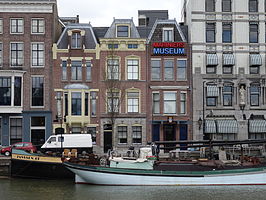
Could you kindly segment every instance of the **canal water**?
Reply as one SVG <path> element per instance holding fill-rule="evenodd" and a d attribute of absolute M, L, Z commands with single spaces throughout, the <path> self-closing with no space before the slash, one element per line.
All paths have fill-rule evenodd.
<path fill-rule="evenodd" d="M 266 186 L 222 186 L 212 187 L 208 186 L 194 187 L 172 186 L 163 187 L 159 186 L 155 187 L 145 186 L 134 187 L 130 186 L 103 186 L 81 185 L 77 185 L 70 181 L 57 181 L 45 180 L 23 179 L 0 179 L 0 200 L 149 200 L 153 199 L 160 200 L 266 200 Z"/>

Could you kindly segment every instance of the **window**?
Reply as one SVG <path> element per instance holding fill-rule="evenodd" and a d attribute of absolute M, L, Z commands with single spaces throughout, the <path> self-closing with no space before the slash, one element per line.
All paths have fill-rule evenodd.
<path fill-rule="evenodd" d="M 208 84 L 205 91 L 206 91 L 206 105 L 209 106 L 215 106 L 217 105 L 217 101 L 219 94 L 219 87 L 218 89 L 217 85 Z"/>
<path fill-rule="evenodd" d="M 108 44 L 108 49 L 118 49 L 119 45 L 117 44 Z"/>
<path fill-rule="evenodd" d="M 133 126 L 132 129 L 132 143 L 135 144 L 141 144 L 142 142 L 142 127 L 140 126 Z"/>
<path fill-rule="evenodd" d="M 223 27 L 222 39 L 223 43 L 231 43 L 232 41 L 232 24 L 230 23 L 223 23 L 222 27 Z"/>
<path fill-rule="evenodd" d="M 81 127 L 72 127 L 72 131 L 71 129 L 72 133 L 73 134 L 81 134 L 81 129 L 82 131 Z"/>
<path fill-rule="evenodd" d="M 125 126 L 118 126 L 118 139 L 120 144 L 126 144 L 127 142 L 127 127 Z"/>
<path fill-rule="evenodd" d="M 174 60 L 164 60 L 164 80 L 173 80 L 174 78 Z"/>
<path fill-rule="evenodd" d="M 23 66 L 24 62 L 23 64 L 24 56 L 23 57 L 24 51 L 23 53 L 24 44 L 22 43 L 11 43 L 11 49 L 10 47 L 11 53 L 11 57 L 10 55 L 11 61 L 11 65 L 12 67 L 16 67 Z"/>
<path fill-rule="evenodd" d="M 174 92 L 165 92 L 164 95 L 164 114 L 176 114 L 176 93 Z"/>
<path fill-rule="evenodd" d="M 187 61 L 185 60 L 177 60 L 177 80 L 186 80 L 187 78 Z"/>
<path fill-rule="evenodd" d="M 32 43 L 32 66 L 35 67 L 44 66 L 44 44 L 42 43 Z"/>
<path fill-rule="evenodd" d="M 171 28 L 166 28 L 168 29 L 164 28 L 163 31 L 163 42 L 173 42 L 174 39 L 172 38 L 174 37 L 173 34 L 173 29 Z"/>
<path fill-rule="evenodd" d="M 79 33 L 75 32 L 77 33 L 72 33 L 71 40 L 72 41 L 71 45 L 72 49 L 81 49 L 81 34 L 78 32 Z"/>
<path fill-rule="evenodd" d="M 233 72 L 233 66 L 231 65 L 223 65 L 223 74 L 232 74 Z"/>
<path fill-rule="evenodd" d="M 82 62 L 80 61 L 72 61 L 71 64 L 71 79 L 74 80 L 82 80 Z"/>
<path fill-rule="evenodd" d="M 3 19 L 0 19 L 0 34 L 4 33 L 3 32 Z"/>
<path fill-rule="evenodd" d="M 11 77 L 0 77 L 0 106 L 11 106 Z"/>
<path fill-rule="evenodd" d="M 131 59 L 127 60 L 127 76 L 128 80 L 138 80 L 139 78 L 139 60 L 134 59 Z"/>
<path fill-rule="evenodd" d="M 117 37 L 129 37 L 129 27 L 127 26 L 117 26 Z"/>
<path fill-rule="evenodd" d="M 81 102 L 81 96 L 82 96 L 80 92 L 72 92 L 71 95 L 71 104 L 72 102 L 71 106 L 72 104 L 71 109 L 72 107 L 71 111 L 72 115 L 81 115 L 82 106 L 81 104 L 82 100 Z"/>
<path fill-rule="evenodd" d="M 160 80 L 161 78 L 161 60 L 151 60 L 151 80 Z"/>
<path fill-rule="evenodd" d="M 158 93 L 153 93 L 153 114 L 159 114 L 160 112 L 160 94 Z"/>
<path fill-rule="evenodd" d="M 119 112 L 119 92 L 113 91 L 112 92 L 108 92 L 107 95 L 107 108 L 109 113 Z"/>
<path fill-rule="evenodd" d="M 85 116 L 88 116 L 89 114 L 89 94 L 87 93 L 85 93 Z"/>
<path fill-rule="evenodd" d="M 68 116 L 68 93 L 64 93 L 64 97 L 65 109 L 65 116 Z"/>
<path fill-rule="evenodd" d="M 260 66 L 258 65 L 251 65 L 250 68 L 250 74 L 259 74 L 260 72 Z"/>
<path fill-rule="evenodd" d="M 9 32 L 17 34 L 22 34 L 24 30 L 24 20 L 22 19 L 10 19 L 10 27 L 11 31 Z"/>
<path fill-rule="evenodd" d="M 97 108 L 97 93 L 95 92 L 91 92 L 91 116 L 94 117 L 96 116 Z"/>
<path fill-rule="evenodd" d="M 1 42 L 0 45 L 0 67 L 3 66 L 3 46 Z"/>
<path fill-rule="evenodd" d="M 62 80 L 67 80 L 67 61 L 62 61 L 62 65 L 61 63 L 62 67 Z"/>
<path fill-rule="evenodd" d="M 128 49 L 137 49 L 138 48 L 138 44 L 128 44 Z"/>
<path fill-rule="evenodd" d="M 91 134 L 92 142 L 92 144 L 96 144 L 96 127 L 87 127 L 87 133 L 90 134 Z"/>
<path fill-rule="evenodd" d="M 222 0 L 222 12 L 231 12 L 231 0 Z"/>
<path fill-rule="evenodd" d="M 224 85 L 223 90 L 223 106 L 232 106 L 233 92 L 233 86 L 231 85 Z"/>
<path fill-rule="evenodd" d="M 45 127 L 45 117 L 31 117 L 31 127 Z"/>
<path fill-rule="evenodd" d="M 22 118 L 10 118 L 10 144 L 13 144 L 18 142 L 22 142 Z"/>
<path fill-rule="evenodd" d="M 209 74 L 216 74 L 216 70 L 217 66 L 215 65 L 207 65 L 206 68 L 206 73 Z"/>
<path fill-rule="evenodd" d="M 119 78 L 119 60 L 117 59 L 108 59 L 107 64 L 107 71 L 108 77 L 106 77 L 110 80 L 118 80 Z"/>
<path fill-rule="evenodd" d="M 32 77 L 32 106 L 44 106 L 44 78 L 42 77 Z"/>
<path fill-rule="evenodd" d="M 2 119 L 0 117 L 0 145 L 2 145 Z"/>
<path fill-rule="evenodd" d="M 249 39 L 250 43 L 258 43 L 258 24 L 250 23 L 249 28 L 250 29 L 249 32 Z"/>
<path fill-rule="evenodd" d="M 251 84 L 250 89 L 250 106 L 259 106 L 260 102 L 260 85 L 258 84 Z"/>
<path fill-rule="evenodd" d="M 86 80 L 91 80 L 91 70 L 92 64 L 91 66 L 91 61 L 86 61 Z"/>
<path fill-rule="evenodd" d="M 138 113 L 139 111 L 139 92 L 127 92 L 127 109 L 128 113 Z"/>
<path fill-rule="evenodd" d="M 217 97 L 207 97 L 207 103 L 206 101 L 207 106 L 216 106 L 217 102 Z"/>
<path fill-rule="evenodd" d="M 31 30 L 32 34 L 43 34 L 45 31 L 45 20 L 43 19 L 32 19 Z"/>
<path fill-rule="evenodd" d="M 186 114 L 186 93 L 180 93 L 180 114 Z"/>
<path fill-rule="evenodd" d="M 206 23 L 206 42 L 209 43 L 215 43 L 215 23 Z"/>
<path fill-rule="evenodd" d="M 258 1 L 256 0 L 249 0 L 249 12 L 258 12 Z"/>
<path fill-rule="evenodd" d="M 21 102 L 22 88 L 22 78 L 20 77 L 15 77 L 14 86 L 14 106 L 21 106 Z"/>
<path fill-rule="evenodd" d="M 205 3 L 205 11 L 208 12 L 215 12 L 215 0 L 206 0 Z"/>

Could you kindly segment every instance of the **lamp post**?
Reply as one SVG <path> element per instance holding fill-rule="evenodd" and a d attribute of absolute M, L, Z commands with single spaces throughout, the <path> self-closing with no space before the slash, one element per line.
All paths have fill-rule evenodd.
<path fill-rule="evenodd" d="M 62 125 L 62 119 L 63 121 L 62 114 L 62 96 L 61 92 L 56 92 L 56 96 L 55 96 L 57 108 L 57 117 L 60 123 L 60 128 L 61 126 L 60 130 L 61 138 L 60 140 L 61 144 L 61 151 L 63 147 L 62 143 L 63 141 L 62 142 L 63 138 L 62 135 L 63 133 L 62 128 L 63 130 Z"/>

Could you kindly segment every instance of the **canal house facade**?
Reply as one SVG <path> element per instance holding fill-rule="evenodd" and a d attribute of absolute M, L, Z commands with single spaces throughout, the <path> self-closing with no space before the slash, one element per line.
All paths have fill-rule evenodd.
<path fill-rule="evenodd" d="M 52 70 L 52 58 L 51 49 L 53 42 L 57 40 L 57 6 L 55 0 L 23 1 L 13 1 L 5 0 L 0 2 L 0 145 L 6 146 L 16 142 L 29 141 L 38 146 L 44 143 L 45 139 L 49 137 L 52 132 L 52 118 L 50 92 L 52 85 L 52 80 L 51 76 Z"/>
<path fill-rule="evenodd" d="M 265 111 L 266 107 L 265 62 L 265 7 L 266 5 L 264 0 L 186 0 L 184 6 L 184 19 L 189 29 L 189 40 L 191 45 L 192 51 L 193 91 L 193 138 L 197 140 L 206 139 L 221 140 L 254 139 L 265 139 L 266 135 L 266 128 Z"/>
<path fill-rule="evenodd" d="M 157 18 L 147 38 L 147 43 L 148 47 L 147 51 L 148 63 L 148 81 L 147 85 L 148 89 L 147 108 L 148 113 L 148 124 L 150 135 L 149 141 L 165 141 L 188 140 L 192 139 L 191 121 L 192 111 L 192 106 L 191 79 L 191 75 L 189 58 L 190 54 L 185 33 L 186 33 L 186 27 L 179 24 L 174 20 L 167 19 L 165 20 L 158 20 Z"/>

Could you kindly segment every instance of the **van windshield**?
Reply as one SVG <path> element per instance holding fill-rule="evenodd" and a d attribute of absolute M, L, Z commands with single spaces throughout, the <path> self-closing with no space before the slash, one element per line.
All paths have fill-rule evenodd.
<path fill-rule="evenodd" d="M 56 137 L 51 137 L 48 141 L 48 143 L 55 142 L 56 142 Z"/>

